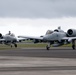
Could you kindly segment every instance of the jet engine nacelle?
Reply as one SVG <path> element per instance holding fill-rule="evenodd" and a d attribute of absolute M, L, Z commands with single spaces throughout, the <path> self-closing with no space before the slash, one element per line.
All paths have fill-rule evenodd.
<path fill-rule="evenodd" d="M 76 30 L 74 29 L 70 29 L 67 31 L 67 35 L 71 37 L 75 37 L 76 35 Z"/>

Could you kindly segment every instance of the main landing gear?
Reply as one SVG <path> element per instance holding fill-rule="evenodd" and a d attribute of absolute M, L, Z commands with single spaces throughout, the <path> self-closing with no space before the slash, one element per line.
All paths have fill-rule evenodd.
<path fill-rule="evenodd" d="M 47 47 L 46 45 L 46 50 L 49 50 L 50 48 L 50 43 L 48 43 Z"/>
<path fill-rule="evenodd" d="M 17 44 L 14 44 L 14 47 L 17 48 Z M 11 43 L 10 47 L 11 45 L 11 49 L 13 47 Z"/>
<path fill-rule="evenodd" d="M 14 44 L 15 48 L 17 48 L 17 44 Z"/>
<path fill-rule="evenodd" d="M 75 50 L 75 42 L 76 41 L 72 40 L 72 49 Z"/>

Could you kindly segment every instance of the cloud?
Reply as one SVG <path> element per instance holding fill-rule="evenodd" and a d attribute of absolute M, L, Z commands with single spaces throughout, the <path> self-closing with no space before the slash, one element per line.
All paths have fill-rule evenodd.
<path fill-rule="evenodd" d="M 52 18 L 67 17 L 76 17 L 76 0 L 0 0 L 0 17 L 8 17 L 23 18 Z"/>
<path fill-rule="evenodd" d="M 16 18 L 0 18 L 0 33 L 4 34 L 8 33 L 9 29 L 12 33 L 15 33 L 17 35 L 21 35 L 32 36 L 36 36 L 45 35 L 46 31 L 49 30 L 53 30 L 57 28 L 58 26 L 62 26 L 60 27 L 65 31 L 66 31 L 71 28 L 75 29 L 76 27 L 76 18 L 71 18 L 73 17 L 68 18 L 64 18 L 66 17 L 62 18 L 56 19 L 58 18 L 54 19 L 30 19 Z"/>

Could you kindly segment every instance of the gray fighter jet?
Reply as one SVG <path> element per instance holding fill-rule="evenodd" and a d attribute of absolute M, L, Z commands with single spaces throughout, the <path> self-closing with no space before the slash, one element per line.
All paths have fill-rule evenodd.
<path fill-rule="evenodd" d="M 4 44 L 12 47 L 14 45 L 16 48 L 17 46 L 17 42 L 25 40 L 24 38 L 19 38 L 15 37 L 15 35 L 9 31 L 9 33 L 5 35 L 2 35 L 0 32 L 0 44 Z"/>
<path fill-rule="evenodd" d="M 61 45 L 72 43 L 72 48 L 75 49 L 75 45 L 76 35 L 76 29 L 68 29 L 67 32 L 65 32 L 62 30 L 61 29 L 59 26 L 58 29 L 53 30 L 55 31 L 48 30 L 46 33 L 46 35 L 39 37 L 34 37 L 22 36 L 18 36 L 24 38 L 33 39 L 34 41 L 34 43 L 43 42 L 47 42 L 48 44 L 46 47 L 46 48 L 48 51 L 51 45 L 54 47 L 63 46 Z"/>

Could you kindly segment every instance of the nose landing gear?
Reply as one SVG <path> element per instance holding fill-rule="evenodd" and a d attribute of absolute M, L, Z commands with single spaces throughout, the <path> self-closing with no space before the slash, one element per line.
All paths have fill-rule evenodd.
<path fill-rule="evenodd" d="M 49 50 L 50 46 L 49 48 L 47 44 L 46 49 Z"/>
<path fill-rule="evenodd" d="M 50 49 L 50 45 L 52 44 L 48 43 L 47 47 L 46 45 L 46 50 L 49 50 Z"/>
<path fill-rule="evenodd" d="M 15 48 L 17 48 L 17 44 L 14 44 Z"/>

